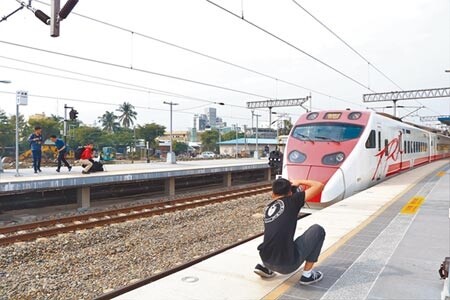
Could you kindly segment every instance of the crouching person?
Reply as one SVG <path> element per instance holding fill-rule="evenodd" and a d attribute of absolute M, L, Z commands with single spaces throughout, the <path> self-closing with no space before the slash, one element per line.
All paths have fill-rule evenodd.
<path fill-rule="evenodd" d="M 82 172 L 82 174 L 88 174 L 90 170 L 93 165 L 93 143 L 91 142 L 89 142 L 84 148 L 79 161 L 84 168 Z"/>
<path fill-rule="evenodd" d="M 320 225 L 313 225 L 300 236 L 294 240 L 298 213 L 305 203 L 321 193 L 324 187 L 322 183 L 311 180 L 294 180 L 291 182 L 283 177 L 274 181 L 272 185 L 272 202 L 267 205 L 264 216 L 264 240 L 262 244 L 258 246 L 259 253 L 263 263 L 256 265 L 254 272 L 262 277 L 267 278 L 275 276 L 275 272 L 283 274 L 288 274 L 295 271 L 305 262 L 303 273 L 300 280 L 300 284 L 308 285 L 321 280 L 324 276 L 321 272 L 313 270 L 313 265 L 318 260 L 325 237 L 325 231 Z M 297 187 L 301 185 L 308 187 L 305 191 L 300 191 L 292 192 L 292 187 Z"/>

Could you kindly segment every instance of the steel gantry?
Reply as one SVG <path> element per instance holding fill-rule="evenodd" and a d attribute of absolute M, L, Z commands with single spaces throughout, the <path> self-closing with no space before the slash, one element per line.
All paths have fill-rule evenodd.
<path fill-rule="evenodd" d="M 259 101 L 255 101 L 247 102 L 247 108 L 254 110 L 254 109 L 263 108 L 269 108 L 269 127 L 271 126 L 271 122 L 272 110 L 273 107 L 280 107 L 299 106 L 303 108 L 307 111 L 309 110 L 307 108 L 302 105 L 312 98 L 310 97 L 312 96 L 307 96 L 303 98 L 280 99 L 267 100 Z"/>
<path fill-rule="evenodd" d="M 402 100 L 411 100 L 422 99 L 435 98 L 450 97 L 450 87 L 446 88 L 423 89 L 417 90 L 399 91 L 395 91 L 383 93 L 372 93 L 363 95 L 363 102 L 374 102 L 389 101 L 393 101 L 394 105 L 394 117 L 397 113 L 397 101 Z"/>

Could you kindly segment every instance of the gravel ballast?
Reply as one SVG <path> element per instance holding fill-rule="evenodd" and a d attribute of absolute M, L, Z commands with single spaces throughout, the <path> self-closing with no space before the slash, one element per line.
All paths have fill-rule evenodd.
<path fill-rule="evenodd" d="M 184 263 L 263 231 L 262 213 L 265 205 L 270 199 L 269 194 L 265 194 L 163 215 L 65 234 L 49 238 L 43 238 L 33 242 L 14 244 L 0 248 L 0 299 L 64 299 L 91 299 L 102 294 Z"/>

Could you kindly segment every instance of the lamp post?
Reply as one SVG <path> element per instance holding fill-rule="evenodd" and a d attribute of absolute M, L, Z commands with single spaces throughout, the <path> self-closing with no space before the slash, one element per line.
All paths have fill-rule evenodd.
<path fill-rule="evenodd" d="M 163 103 L 169 105 L 170 105 L 170 151 L 171 152 L 167 153 L 167 157 L 166 161 L 171 164 L 175 164 L 176 162 L 176 158 L 173 152 L 173 148 L 172 150 L 173 144 L 172 125 L 172 115 L 173 107 L 174 105 L 178 105 L 178 103 L 168 102 L 164 101 Z"/>
<path fill-rule="evenodd" d="M 19 105 L 27 105 L 28 101 L 28 92 L 26 91 L 17 91 L 16 94 L 16 122 L 15 126 L 16 132 L 16 149 L 15 153 L 16 165 L 16 172 L 15 176 L 17 177 L 21 176 L 19 173 Z"/>

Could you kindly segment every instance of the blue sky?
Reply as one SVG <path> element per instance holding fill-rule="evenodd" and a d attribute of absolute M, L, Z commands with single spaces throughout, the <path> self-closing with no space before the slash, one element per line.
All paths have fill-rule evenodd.
<path fill-rule="evenodd" d="M 74 12 L 123 27 L 139 33 L 173 43 L 306 87 L 302 89 L 171 47 L 139 35 L 105 26 L 73 14 L 61 23 L 61 37 L 50 38 L 49 27 L 35 18 L 31 11 L 24 9 L 0 24 L 0 41 L 36 47 L 149 71 L 190 79 L 245 92 L 238 93 L 153 75 L 147 73 L 73 59 L 0 43 L 0 80 L 12 80 L 12 85 L 0 84 L 0 108 L 13 115 L 15 111 L 13 92 L 23 89 L 30 93 L 29 105 L 20 109 L 26 115 L 41 113 L 63 115 L 63 104 L 76 107 L 83 122 L 93 124 L 104 111 L 116 109 L 118 104 L 128 100 L 138 108 L 138 123 L 156 122 L 168 126 L 169 118 L 168 107 L 162 101 L 173 101 L 180 104 L 174 108 L 174 129 L 184 129 L 192 126 L 194 113 L 202 113 L 207 106 L 217 107 L 217 114 L 230 124 L 251 125 L 251 112 L 244 107 L 247 101 L 281 98 L 306 97 L 312 89 L 332 97 L 312 92 L 312 108 L 317 109 L 362 109 L 368 106 L 362 102 L 362 94 L 369 91 L 240 20 L 229 15 L 203 0 L 130 1 L 80 0 Z M 370 1 L 362 0 L 324 1 L 297 0 L 305 7 L 392 79 L 404 90 L 450 86 L 450 73 L 443 72 L 450 68 L 450 2 L 445 0 L 427 0 Z M 396 86 L 384 78 L 322 27 L 290 0 L 217 0 L 215 2 L 238 14 L 242 14 L 242 3 L 245 18 L 263 27 L 354 78 L 378 92 L 398 90 Z M 418 111 L 422 115 L 450 114 L 449 99 L 420 100 L 428 108 Z M 7 15 L 20 5 L 14 0 L 2 0 L 0 4 L 0 16 Z M 298 108 L 278 108 L 276 112 L 286 112 L 295 120 L 305 110 Z M 49 14 L 48 0 L 32 1 L 33 7 L 41 9 Z M 191 97 L 183 98 L 159 94 L 150 89 L 162 90 Z M 77 75 L 43 67 L 36 64 L 63 69 L 91 76 Z M 403 101 L 399 105 L 420 106 L 416 101 Z M 261 111 L 261 124 L 268 121 L 267 111 Z M 406 115 L 410 108 L 400 110 L 399 115 Z M 99 80 L 92 77 L 106 78 L 117 82 Z M 76 78 L 83 81 L 64 79 L 59 76 Z M 94 84 L 86 81 L 101 81 L 104 85 Z M 225 106 L 217 106 L 213 102 L 224 102 Z M 380 103 L 372 106 L 384 106 L 388 103 Z M 408 120 L 418 122 L 417 116 Z M 55 75 L 47 76 L 36 72 Z"/>

